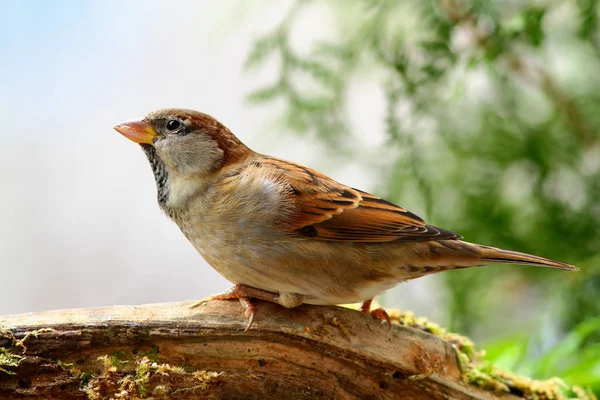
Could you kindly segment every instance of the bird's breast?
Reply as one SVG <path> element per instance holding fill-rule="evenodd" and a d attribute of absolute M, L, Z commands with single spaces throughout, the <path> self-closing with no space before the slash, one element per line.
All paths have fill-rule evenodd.
<path fill-rule="evenodd" d="M 218 187 L 187 199 L 186 206 L 181 208 L 172 218 L 201 255 L 220 273 L 228 279 L 237 283 L 244 271 L 261 264 L 262 260 L 275 257 L 285 251 L 275 244 L 286 239 L 276 221 L 281 215 L 277 208 L 278 195 L 275 187 L 266 182 L 265 185 L 259 185 L 256 190 L 243 190 L 233 191 L 226 187 L 222 190 Z M 177 194 L 169 199 L 174 202 L 178 199 Z M 181 203 L 185 198 L 182 193 L 179 197 Z M 186 191 L 185 184 L 182 180 L 181 184 Z"/>

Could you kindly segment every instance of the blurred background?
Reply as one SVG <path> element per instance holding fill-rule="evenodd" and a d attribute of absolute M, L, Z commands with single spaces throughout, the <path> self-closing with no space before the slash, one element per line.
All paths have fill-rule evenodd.
<path fill-rule="evenodd" d="M 580 273 L 504 265 L 443 273 L 400 285 L 379 299 L 385 306 L 408 309 L 477 340 L 488 352 L 488 359 L 514 371 L 539 378 L 561 375 L 567 383 L 600 389 L 600 55 L 599 5 L 597 0 L 531 1 L 436 0 L 190 1 L 63 1 L 2 0 L 0 34 L 0 174 L 0 314 L 117 304 L 135 304 L 195 299 L 227 289 L 231 285 L 211 269 L 157 207 L 154 179 L 142 151 L 111 129 L 116 124 L 164 107 L 190 107 L 216 116 L 254 150 L 309 165 L 347 184 L 385 196 L 437 225 L 462 234 L 466 240 L 551 257 L 581 267 Z"/>

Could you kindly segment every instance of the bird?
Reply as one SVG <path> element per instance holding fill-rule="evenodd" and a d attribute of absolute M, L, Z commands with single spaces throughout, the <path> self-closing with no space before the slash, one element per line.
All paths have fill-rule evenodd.
<path fill-rule="evenodd" d="M 172 108 L 153 111 L 141 119 L 116 125 L 114 129 L 142 147 L 155 177 L 158 205 L 178 227 L 204 259 L 219 273 L 235 286 L 201 301 L 238 299 L 248 320 L 246 331 L 252 326 L 256 312 L 255 299 L 268 301 L 290 309 L 304 304 L 331 305 L 362 303 L 361 310 L 391 325 L 389 316 L 382 307 L 371 311 L 371 303 L 375 297 L 402 282 L 439 272 L 499 263 L 509 263 L 578 271 L 573 265 L 533 255 L 463 241 L 460 235 L 427 223 L 420 217 L 404 208 L 375 195 L 340 183 L 320 172 L 297 163 L 258 153 L 246 146 L 224 125 L 211 116 L 194 110 Z"/>

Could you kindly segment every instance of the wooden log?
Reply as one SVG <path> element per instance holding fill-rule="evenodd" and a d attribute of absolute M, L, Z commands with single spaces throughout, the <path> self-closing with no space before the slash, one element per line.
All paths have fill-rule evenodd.
<path fill-rule="evenodd" d="M 517 399 L 514 395 L 492 393 L 463 382 L 454 348 L 442 339 L 420 330 L 395 324 L 390 333 L 384 324 L 360 312 L 339 307 L 310 306 L 288 309 L 270 303 L 256 302 L 258 310 L 253 328 L 244 333 L 247 322 L 237 301 L 213 301 L 194 309 L 189 309 L 190 302 L 51 311 L 0 317 L 0 399 L 133 399 L 142 398 L 165 399 L 379 399 Z"/>

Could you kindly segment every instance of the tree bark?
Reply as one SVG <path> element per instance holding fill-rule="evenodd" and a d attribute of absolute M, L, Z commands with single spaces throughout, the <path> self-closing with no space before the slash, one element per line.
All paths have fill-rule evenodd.
<path fill-rule="evenodd" d="M 492 393 L 463 382 L 453 347 L 441 339 L 420 330 L 394 324 L 390 333 L 384 324 L 361 312 L 338 307 L 310 306 L 288 309 L 273 304 L 256 301 L 257 311 L 255 323 L 249 331 L 243 332 L 247 322 L 237 301 L 213 301 L 194 309 L 188 309 L 189 302 L 55 311 L 0 317 L 0 399 L 103 399 L 107 398 L 202 399 L 454 399 L 514 399 L 518 397 Z"/>

